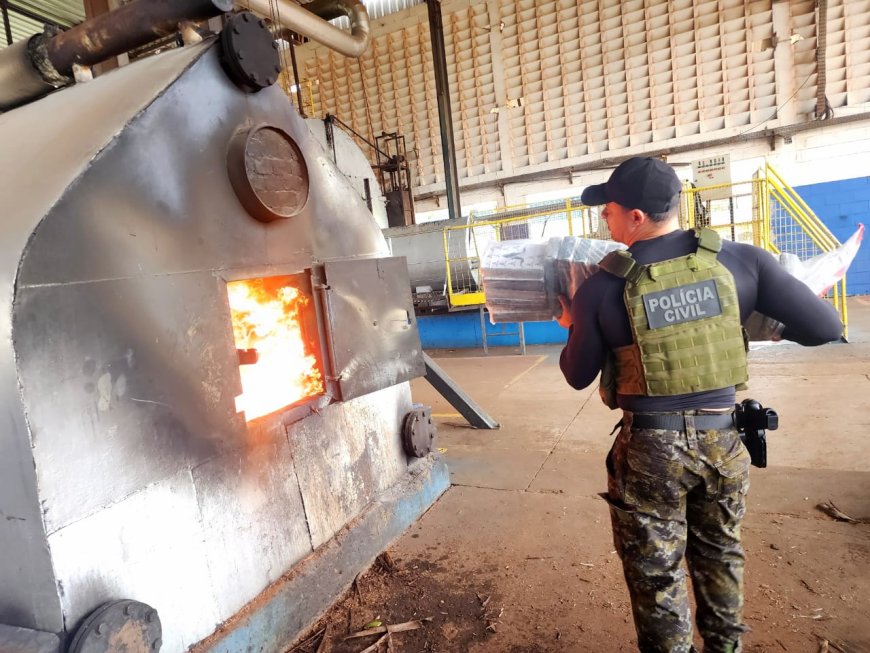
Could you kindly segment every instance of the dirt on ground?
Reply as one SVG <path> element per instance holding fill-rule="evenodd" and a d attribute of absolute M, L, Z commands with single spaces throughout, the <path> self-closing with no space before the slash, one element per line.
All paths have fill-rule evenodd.
<path fill-rule="evenodd" d="M 364 651 L 412 651 L 427 652 L 468 650 L 473 643 L 484 641 L 497 631 L 500 610 L 493 600 L 491 588 L 484 585 L 471 587 L 463 583 L 448 582 L 447 570 L 441 563 L 422 559 L 395 559 L 388 551 L 379 556 L 375 564 L 356 578 L 352 586 L 319 622 L 289 652 L 296 653 L 358 653 Z M 366 630 L 376 631 L 369 635 L 347 638 Z M 398 627 L 398 632 L 382 632 Z"/>
<path fill-rule="evenodd" d="M 358 576 L 348 591 L 287 653 L 427 653 L 431 652 L 542 653 L 553 651 L 636 651 L 629 601 L 619 562 L 612 551 L 589 551 L 572 560 L 564 560 L 551 549 L 534 556 L 515 540 L 493 545 L 484 556 L 454 545 L 463 540 L 430 542 L 417 549 L 419 524 L 394 549 L 381 555 L 372 567 Z M 751 628 L 744 645 L 745 653 L 795 652 L 870 653 L 870 615 L 867 610 L 870 587 L 870 524 L 837 520 L 817 508 L 812 521 L 800 514 L 757 515 L 746 524 L 747 581 L 745 623 Z M 349 638 L 369 629 L 371 634 Z"/>
<path fill-rule="evenodd" d="M 452 487 L 388 549 L 391 562 L 380 562 L 366 572 L 306 636 L 308 641 L 292 650 L 299 653 L 383 653 L 389 643 L 395 653 L 491 653 L 574 652 L 616 653 L 637 651 L 628 592 L 613 544 L 607 505 L 598 494 L 606 489 L 604 462 L 616 417 L 599 401 L 594 386 L 578 392 L 566 385 L 559 369 L 559 347 L 540 347 L 523 356 L 445 353 L 437 359 L 447 373 L 501 423 L 498 430 L 471 429 L 445 400 L 421 379 L 411 384 L 415 400 L 432 406 Z M 809 349 L 787 344 L 757 348 L 751 352 L 751 395 L 780 412 L 780 428 L 768 434 L 770 467 L 753 468 L 742 535 L 746 558 L 744 653 L 870 653 L 870 457 L 867 444 L 870 343 L 870 298 L 850 298 L 850 343 Z M 406 624 L 414 630 L 344 639 L 376 623 L 381 627 Z M 818 507 L 831 501 L 843 515 Z"/>

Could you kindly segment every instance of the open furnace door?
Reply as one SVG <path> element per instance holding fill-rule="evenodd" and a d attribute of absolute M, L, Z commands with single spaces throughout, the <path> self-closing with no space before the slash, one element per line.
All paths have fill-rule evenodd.
<path fill-rule="evenodd" d="M 410 288 L 406 259 L 402 256 L 388 258 L 347 260 L 324 263 L 328 339 L 333 369 L 337 378 L 342 400 L 346 401 L 426 374 Z"/>

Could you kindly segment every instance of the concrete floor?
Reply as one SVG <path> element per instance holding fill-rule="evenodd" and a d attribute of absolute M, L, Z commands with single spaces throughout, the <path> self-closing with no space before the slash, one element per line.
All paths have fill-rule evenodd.
<path fill-rule="evenodd" d="M 422 378 L 413 383 L 414 401 L 432 405 L 439 429 L 439 442 L 451 473 L 452 489 L 390 550 L 396 559 L 437 563 L 433 572 L 446 584 L 456 583 L 493 598 L 484 615 L 493 625 L 486 637 L 450 650 L 497 651 L 632 651 L 634 634 L 619 562 L 613 551 L 607 508 L 598 493 L 605 490 L 604 459 L 613 439 L 608 435 L 619 416 L 603 406 L 594 387 L 576 392 L 565 383 L 558 368 L 559 347 L 532 347 L 524 357 L 511 350 L 492 351 L 488 357 L 477 351 L 431 352 L 441 366 L 502 425 L 498 431 L 473 430 Z M 780 430 L 768 434 L 770 468 L 752 470 L 748 514 L 743 531 L 748 560 L 745 620 L 753 631 L 746 636 L 746 651 L 820 651 L 825 640 L 832 651 L 870 651 L 870 414 L 867 397 L 870 392 L 870 296 L 849 299 L 849 343 L 810 348 L 784 344 L 754 348 L 750 356 L 750 396 L 779 411 Z M 815 507 L 828 499 L 863 524 L 836 522 Z"/>

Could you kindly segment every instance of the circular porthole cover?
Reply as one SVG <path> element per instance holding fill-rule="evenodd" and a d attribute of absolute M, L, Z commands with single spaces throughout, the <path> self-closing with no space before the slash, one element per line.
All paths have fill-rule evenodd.
<path fill-rule="evenodd" d="M 130 600 L 119 600 L 107 603 L 99 607 L 84 620 L 70 644 L 69 653 L 157 653 L 162 645 L 162 627 L 157 611 L 146 604 Z"/>
<path fill-rule="evenodd" d="M 266 222 L 292 217 L 301 212 L 306 205 L 309 193 L 309 178 L 306 164 L 301 151 L 292 138 L 279 127 L 262 125 L 237 133 L 232 139 L 228 154 L 228 170 L 231 183 L 239 199 L 247 212 L 259 220 Z"/>

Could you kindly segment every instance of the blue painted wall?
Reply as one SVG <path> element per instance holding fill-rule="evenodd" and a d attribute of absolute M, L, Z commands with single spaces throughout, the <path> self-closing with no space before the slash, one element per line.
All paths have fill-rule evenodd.
<path fill-rule="evenodd" d="M 851 179 L 794 187 L 797 192 L 828 227 L 840 242 L 845 242 L 854 232 L 860 222 L 870 229 L 870 177 L 860 177 Z M 847 293 L 851 295 L 860 294 L 870 294 L 870 243 L 865 242 L 860 248 L 847 274 Z"/>
<path fill-rule="evenodd" d="M 480 312 L 473 310 L 444 315 L 422 316 L 417 318 L 420 336 L 424 349 L 443 348 L 482 348 Z M 548 322 L 528 322 L 524 324 L 526 345 L 547 344 L 564 344 L 567 339 L 567 329 L 563 329 L 554 321 Z M 517 323 L 491 324 L 487 313 L 486 318 L 487 343 L 490 347 L 519 345 L 518 328 Z"/>

